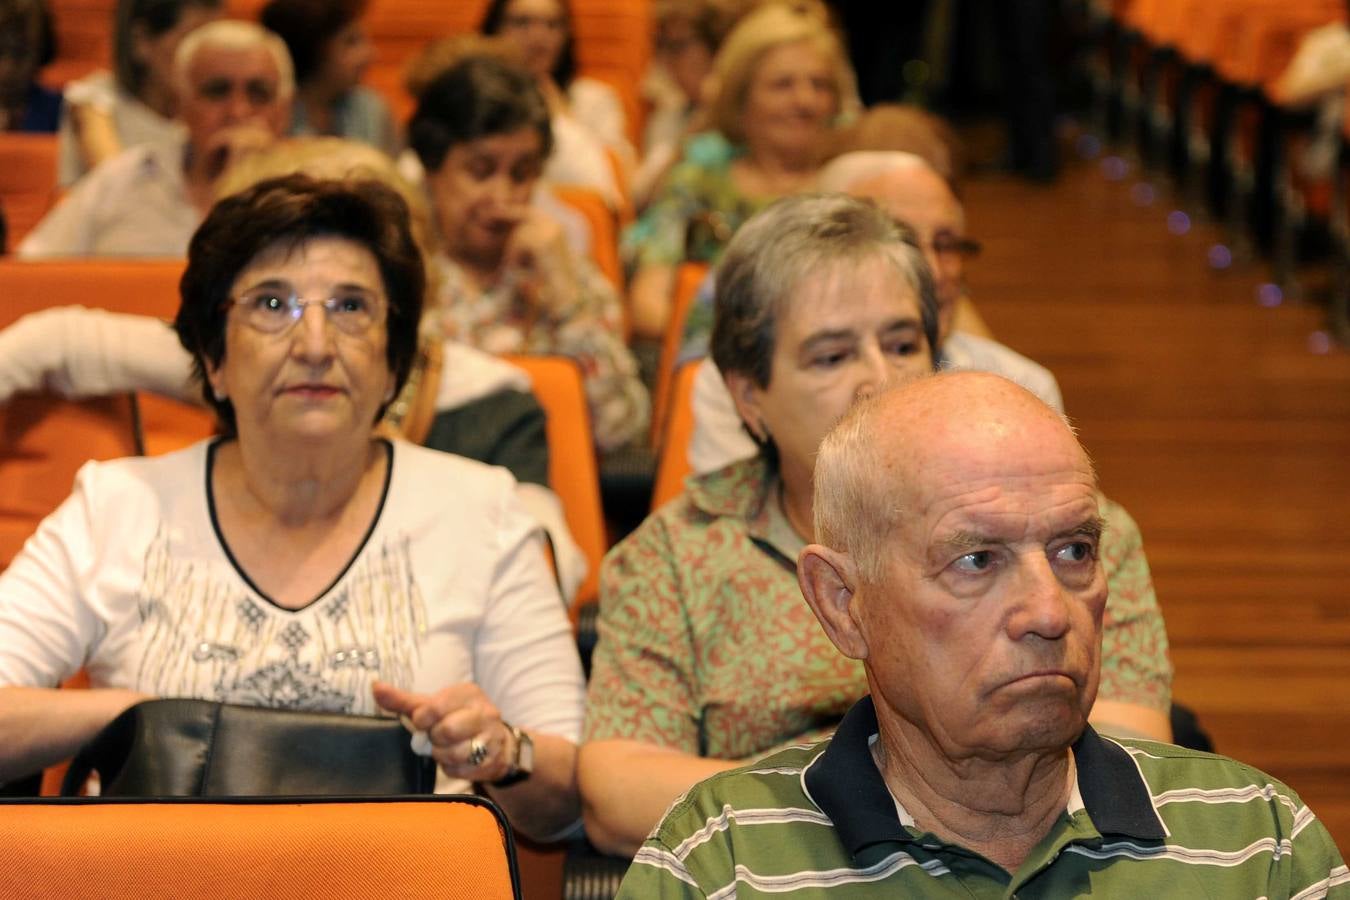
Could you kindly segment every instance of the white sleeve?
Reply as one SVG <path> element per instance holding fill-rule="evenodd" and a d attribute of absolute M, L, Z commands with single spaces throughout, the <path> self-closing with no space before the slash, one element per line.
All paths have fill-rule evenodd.
<path fill-rule="evenodd" d="M 1054 376 L 1049 369 L 1038 365 L 1034 380 L 1029 376 L 1028 380 L 1034 383 L 1026 385 L 1029 389 L 1059 413 L 1064 414 L 1065 408 L 1061 390 Z"/>
<path fill-rule="evenodd" d="M 51 392 L 70 399 L 145 389 L 184 401 L 195 401 L 199 395 L 191 378 L 191 359 L 168 324 L 155 318 L 76 307 L 58 307 L 24 316 L 0 332 L 0 404 L 21 392 Z"/>
<path fill-rule="evenodd" d="M 755 456 L 758 450 L 745 430 L 721 374 L 711 359 L 705 359 L 698 364 L 692 391 L 692 401 L 694 425 L 688 452 L 689 465 L 695 474 L 702 474 L 719 469 L 733 462 Z"/>
<path fill-rule="evenodd" d="M 504 720 L 512 724 L 561 737 L 575 743 L 579 741 L 584 709 L 584 682 L 574 637 L 552 574 L 547 568 L 537 524 L 520 503 L 510 487 L 503 489 L 497 522 L 498 553 L 485 612 L 474 642 L 474 679 L 499 710 Z"/>
<path fill-rule="evenodd" d="M 89 486 L 96 463 L 88 463 L 79 471 L 74 492 L 42 523 L 0 578 L 0 686 L 56 687 L 84 665 L 107 630 L 85 594 L 100 554 L 95 526 L 99 516 Z"/>
<path fill-rule="evenodd" d="M 523 482 L 517 482 L 516 493 L 523 505 L 547 533 L 552 546 L 554 562 L 557 572 L 557 580 L 569 605 L 588 572 L 587 559 L 568 529 L 561 502 L 557 494 L 542 485 Z"/>

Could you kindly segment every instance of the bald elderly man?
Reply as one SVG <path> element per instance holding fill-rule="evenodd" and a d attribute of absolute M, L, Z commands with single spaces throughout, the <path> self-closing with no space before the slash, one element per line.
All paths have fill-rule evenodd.
<path fill-rule="evenodd" d="M 1032 394 L 995 375 L 954 372 L 925 378 L 858 404 L 823 442 L 815 469 L 815 531 L 821 541 L 800 551 L 797 573 L 803 594 L 838 652 L 863 663 L 870 691 L 846 716 L 831 740 L 790 749 L 702 782 L 676 803 L 636 856 L 619 898 L 760 896 L 835 897 L 1350 897 L 1350 875 L 1326 829 L 1291 789 L 1262 773 L 1226 758 L 1146 741 L 1102 737 L 1087 724 L 1099 680 L 1102 619 L 1108 591 L 1097 551 L 1103 531 L 1092 464 L 1063 419 Z"/>
<path fill-rule="evenodd" d="M 190 239 L 214 199 L 216 181 L 234 159 L 273 142 L 288 126 L 294 85 L 290 56 L 280 38 L 251 22 L 219 20 L 195 29 L 178 46 L 173 63 L 184 139 L 129 148 L 91 170 L 16 248 L 19 257 L 122 256 L 183 257 Z"/>
<path fill-rule="evenodd" d="M 1031 390 L 1056 409 L 1064 409 L 1060 388 L 1049 370 L 992 339 L 972 332 L 983 328 L 969 303 L 962 303 L 966 293 L 964 263 L 979 247 L 967 237 L 964 210 L 945 179 L 918 155 L 900 152 L 853 152 L 836 158 L 822 170 L 818 185 L 822 191 L 846 193 L 876 202 L 888 215 L 910 227 L 934 275 L 938 298 L 939 328 L 938 357 L 941 368 L 986 371 L 1002 375 Z M 717 368 L 710 359 L 700 363 L 693 390 L 694 431 L 689 448 L 690 466 L 698 473 L 709 472 L 755 454 L 756 448 L 743 428 Z M 707 321 L 713 293 L 709 290 L 700 300 L 708 305 L 698 314 Z M 703 331 L 712 326 L 705 320 Z"/>

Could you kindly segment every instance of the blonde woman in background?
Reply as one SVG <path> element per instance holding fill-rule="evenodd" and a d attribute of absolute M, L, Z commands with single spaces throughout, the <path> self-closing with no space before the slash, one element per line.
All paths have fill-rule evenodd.
<path fill-rule="evenodd" d="M 732 31 L 715 57 L 708 120 L 713 131 L 687 140 L 682 161 L 671 169 L 647 210 L 623 238 L 634 269 L 630 290 L 631 318 L 636 335 L 655 338 L 663 333 L 669 314 L 676 266 L 685 261 L 712 262 L 741 223 L 776 198 L 811 189 L 839 115 L 855 95 L 853 76 L 838 38 L 816 8 L 771 3 L 747 15 Z"/>

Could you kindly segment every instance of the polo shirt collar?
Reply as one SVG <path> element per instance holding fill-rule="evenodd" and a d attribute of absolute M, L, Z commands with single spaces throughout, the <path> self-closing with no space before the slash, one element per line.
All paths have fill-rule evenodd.
<path fill-rule="evenodd" d="M 895 802 L 871 756 L 869 741 L 879 729 L 871 696 L 864 697 L 846 714 L 827 748 L 809 764 L 802 777 L 808 797 L 831 819 L 842 844 L 854 858 L 870 845 L 885 842 L 913 842 L 917 838 L 901 825 Z M 1085 809 L 1101 835 L 1116 834 L 1147 840 L 1162 840 L 1167 833 L 1152 803 L 1148 788 L 1130 754 L 1117 743 L 1103 739 L 1088 725 L 1073 746 L 1077 768 L 1077 785 Z"/>

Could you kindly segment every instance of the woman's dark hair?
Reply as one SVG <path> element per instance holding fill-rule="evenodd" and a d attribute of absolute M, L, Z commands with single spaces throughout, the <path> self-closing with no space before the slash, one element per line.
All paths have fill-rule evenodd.
<path fill-rule="evenodd" d="M 535 129 L 541 135 L 543 156 L 547 158 L 552 148 L 552 134 L 548 106 L 534 78 L 522 69 L 494 56 L 474 55 L 464 58 L 437 76 L 423 91 L 408 127 L 408 141 L 428 173 L 438 171 L 452 146 L 487 136 L 512 133 L 526 127 Z"/>
<path fill-rule="evenodd" d="M 550 75 L 561 89 L 566 90 L 576 76 L 577 70 L 571 14 L 567 0 L 556 0 L 561 11 L 565 36 L 558 58 Z M 498 35 L 503 27 L 507 7 L 512 0 L 491 0 L 480 24 L 480 33 L 487 35 Z"/>
<path fill-rule="evenodd" d="M 363 16 L 368 6 L 368 0 L 271 0 L 262 9 L 259 16 L 260 24 L 275 33 L 284 41 L 291 55 L 297 84 L 305 84 L 321 68 L 328 45 L 338 33 Z"/>
<path fill-rule="evenodd" d="M 184 11 L 189 8 L 202 8 L 210 10 L 221 10 L 224 0 L 119 0 L 114 12 L 113 45 L 114 72 L 117 83 L 134 95 L 140 95 L 146 73 L 145 67 L 136 60 L 133 48 L 134 29 L 137 25 L 145 29 L 146 36 L 153 38 L 171 30 L 177 25 Z"/>
<path fill-rule="evenodd" d="M 55 60 L 58 48 L 58 42 L 53 15 L 45 0 L 39 0 L 38 5 L 40 17 L 37 62 L 37 69 L 43 68 Z"/>
<path fill-rule="evenodd" d="M 374 180 L 342 181 L 316 179 L 300 173 L 266 180 L 216 203 L 189 243 L 187 267 L 180 282 L 181 303 L 174 325 L 182 345 L 194 357 L 194 374 L 200 379 L 206 403 L 214 409 L 224 434 L 233 435 L 237 427 L 231 401 L 215 397 L 206 376 L 207 365 L 218 367 L 224 359 L 226 327 L 231 289 L 237 277 L 259 254 L 276 249 L 294 250 L 313 238 L 334 237 L 350 240 L 367 248 L 378 263 L 388 303 L 386 326 L 388 368 L 395 377 L 395 397 L 406 382 L 416 354 L 426 275 L 421 254 L 412 234 L 408 206 L 394 190 Z"/>

